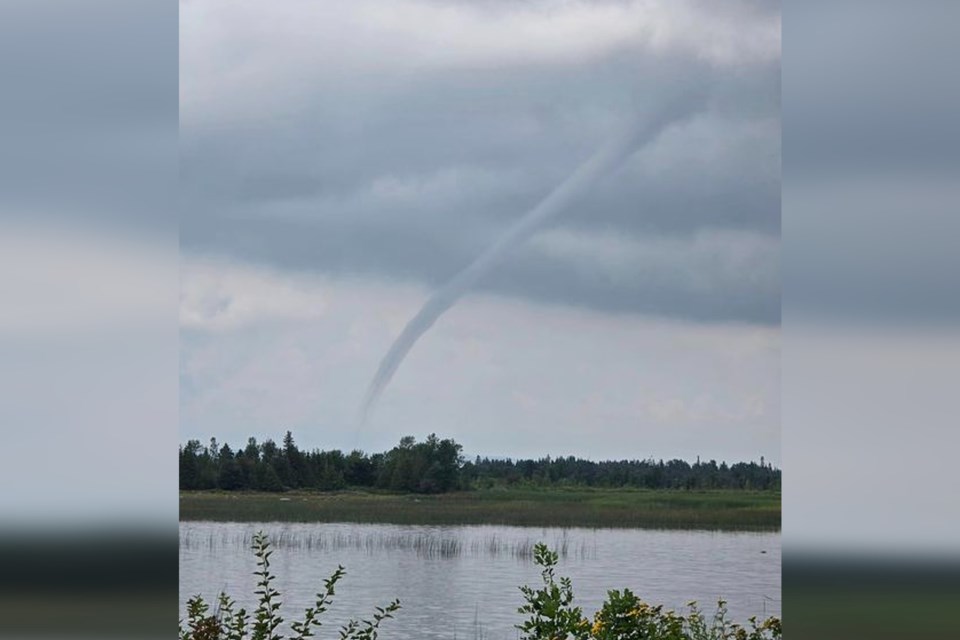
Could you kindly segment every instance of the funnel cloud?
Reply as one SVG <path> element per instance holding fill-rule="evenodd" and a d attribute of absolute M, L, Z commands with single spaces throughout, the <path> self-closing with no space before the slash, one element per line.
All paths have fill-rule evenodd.
<path fill-rule="evenodd" d="M 249 436 L 278 441 L 291 429 L 301 449 L 387 451 L 405 435 L 453 437 L 468 454 L 533 458 L 574 454 L 586 458 L 767 459 L 779 465 L 781 265 L 781 10 L 775 1 L 619 0 L 615 2 L 428 0 L 289 0 L 192 0 L 181 5 L 178 205 L 181 255 L 179 417 L 181 440 L 245 442 Z M 365 426 L 359 424 L 362 402 L 369 412 Z M 396 339 L 375 383 L 371 380 Z"/>
<path fill-rule="evenodd" d="M 638 120 L 624 133 L 608 143 L 583 163 L 535 206 L 514 222 L 500 238 L 446 284 L 429 297 L 420 309 L 408 322 L 382 359 L 375 375 L 370 383 L 360 408 L 358 426 L 365 425 L 372 409 L 415 344 L 435 323 L 448 310 L 473 286 L 496 267 L 510 251 L 528 239 L 552 219 L 569 209 L 579 198 L 591 190 L 603 177 L 616 170 L 629 157 L 658 138 L 665 129 L 694 115 L 703 106 L 703 96 L 684 95 L 681 99 L 671 100 L 662 105 L 652 114 Z"/>

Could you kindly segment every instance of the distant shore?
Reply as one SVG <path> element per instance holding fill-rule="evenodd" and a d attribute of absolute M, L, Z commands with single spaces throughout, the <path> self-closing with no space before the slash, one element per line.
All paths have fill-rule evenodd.
<path fill-rule="evenodd" d="M 718 490 L 711 491 L 568 488 L 543 489 L 494 489 L 431 495 L 383 493 L 360 491 L 293 491 L 281 493 L 204 491 L 180 491 L 180 521 L 344 522 L 441 525 L 470 525 L 485 524 L 531 526 L 778 531 L 781 525 L 781 495 L 779 491 Z"/>

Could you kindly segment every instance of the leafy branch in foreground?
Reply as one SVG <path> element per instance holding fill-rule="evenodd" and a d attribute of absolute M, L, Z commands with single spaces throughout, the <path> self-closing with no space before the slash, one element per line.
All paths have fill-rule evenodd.
<path fill-rule="evenodd" d="M 210 606 L 199 594 L 188 600 L 186 627 L 180 619 L 179 640 L 284 640 L 285 636 L 277 631 L 284 620 L 280 613 L 281 606 L 280 593 L 271 585 L 276 578 L 270 571 L 270 543 L 262 532 L 254 535 L 253 550 L 257 558 L 257 570 L 253 574 L 258 577 L 256 593 L 259 603 L 253 615 L 253 623 L 251 628 L 251 618 L 245 609 L 234 610 L 235 602 L 223 592 L 218 596 L 216 612 L 209 614 Z M 346 574 L 344 567 L 338 566 L 337 570 L 324 582 L 324 590 L 317 593 L 315 605 L 305 610 L 302 618 L 290 624 L 291 640 L 303 640 L 315 636 L 314 630 L 322 626 L 321 615 L 327 611 L 335 595 L 336 586 Z M 339 635 L 341 640 L 376 640 L 382 621 L 391 618 L 400 607 L 399 600 L 394 600 L 385 607 L 376 607 L 372 620 L 350 621 L 341 628 Z"/>
<path fill-rule="evenodd" d="M 628 589 L 609 591 L 607 599 L 595 614 L 592 623 L 584 616 L 580 608 L 573 606 L 574 594 L 570 578 L 555 578 L 555 568 L 560 556 L 542 543 L 535 546 L 534 562 L 542 568 L 543 586 L 537 590 L 525 585 L 520 588 L 526 603 L 517 610 L 529 617 L 517 627 L 522 633 L 521 640 L 782 640 L 782 624 L 779 618 L 771 617 L 761 623 L 754 617 L 749 620 L 750 627 L 746 628 L 729 620 L 725 601 L 720 600 L 715 614 L 710 621 L 694 602 L 689 603 L 689 613 L 685 616 L 645 603 Z"/>

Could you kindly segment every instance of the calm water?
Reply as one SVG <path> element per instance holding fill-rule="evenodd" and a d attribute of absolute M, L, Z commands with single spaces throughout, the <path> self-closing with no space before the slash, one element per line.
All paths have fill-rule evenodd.
<path fill-rule="evenodd" d="M 608 589 L 628 587 L 648 601 L 681 610 L 689 600 L 698 600 L 711 614 L 716 599 L 723 595 L 734 618 L 743 623 L 750 615 L 780 615 L 780 534 L 590 529 L 545 529 L 493 526 L 414 526 L 335 524 L 222 523 L 180 523 L 180 607 L 182 616 L 187 598 L 200 592 L 212 600 L 220 590 L 226 590 L 251 611 L 254 606 L 255 558 L 249 549 L 253 533 L 263 529 L 275 544 L 271 561 L 287 620 L 312 603 L 325 578 L 341 563 L 348 569 L 319 637 L 336 637 L 336 628 L 351 617 L 367 617 L 374 607 L 399 596 L 403 607 L 395 619 L 385 622 L 383 640 L 514 639 L 518 635 L 514 627 L 522 618 L 515 611 L 522 602 L 519 584 L 539 585 L 540 576 L 529 555 L 533 544 L 541 540 L 562 551 L 559 574 L 572 577 L 578 604 L 590 615 L 600 605 Z"/>

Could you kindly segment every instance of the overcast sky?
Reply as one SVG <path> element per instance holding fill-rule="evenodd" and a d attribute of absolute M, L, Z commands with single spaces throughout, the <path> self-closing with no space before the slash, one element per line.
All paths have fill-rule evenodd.
<path fill-rule="evenodd" d="M 249 436 L 278 438 L 289 428 L 304 447 L 386 449 L 405 434 L 453 436 L 471 454 L 526 456 L 573 454 L 595 458 L 780 459 L 780 11 L 778 2 L 605 1 L 291 0 L 182 0 L 180 13 L 181 345 L 181 436 L 241 443 Z M 456 274 L 599 147 L 638 118 L 704 90 L 709 97 L 693 117 L 670 127 L 514 253 L 428 332 L 410 353 L 362 431 L 354 426 L 358 406 L 383 353 L 429 294 Z"/>

